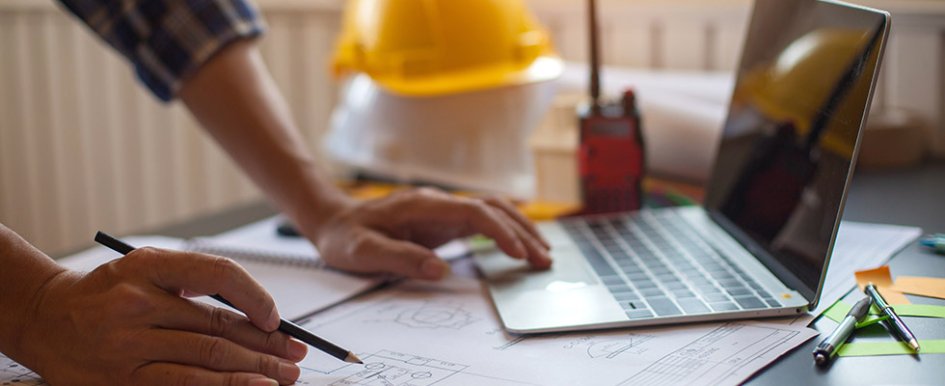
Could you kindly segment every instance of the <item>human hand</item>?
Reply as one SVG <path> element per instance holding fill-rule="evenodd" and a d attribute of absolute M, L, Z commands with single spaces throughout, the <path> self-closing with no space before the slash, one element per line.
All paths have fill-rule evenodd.
<path fill-rule="evenodd" d="M 305 345 L 276 330 L 280 320 L 272 298 L 244 269 L 231 260 L 221 257 L 148 248 L 139 248 L 125 257 L 103 265 L 87 274 L 64 271 L 53 278 L 43 287 L 32 307 L 34 311 L 25 325 L 21 345 L 29 347 L 26 364 L 54 385 L 264 385 L 291 384 L 300 376 L 300 369 L 295 363 L 304 358 L 307 350 Z M 219 293 L 244 312 L 247 317 L 224 309 L 188 300 L 181 296 Z"/>
<path fill-rule="evenodd" d="M 530 222 L 526 219 L 507 201 L 496 198 L 479 199 L 455 196 L 429 187 L 396 193 L 384 198 L 353 204 L 337 212 L 329 218 L 310 236 L 325 260 L 331 266 L 355 272 L 387 272 L 414 278 L 439 279 L 448 272 L 448 265 L 437 257 L 431 249 L 454 239 L 481 233 L 493 239 L 501 250 L 513 258 L 526 259 L 535 268 L 544 269 L 550 267 L 549 246 Z"/>

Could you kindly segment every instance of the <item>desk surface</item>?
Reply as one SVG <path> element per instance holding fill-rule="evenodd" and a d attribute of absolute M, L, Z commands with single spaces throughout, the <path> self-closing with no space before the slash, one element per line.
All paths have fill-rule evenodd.
<path fill-rule="evenodd" d="M 908 170 L 884 171 L 859 171 L 855 177 L 846 205 L 844 219 L 860 221 L 920 226 L 927 232 L 945 232 L 945 163 L 939 162 Z M 907 356 L 840 358 L 824 369 L 814 366 L 811 353 L 819 338 L 814 338 L 758 374 L 747 382 L 752 385 L 818 384 L 942 384 L 945 354 L 924 355 L 918 358 Z M 254 204 L 158 230 L 154 233 L 178 237 L 191 237 L 216 234 L 236 226 L 272 215 L 275 211 L 264 204 Z M 912 244 L 890 262 L 893 275 L 945 276 L 945 256 L 930 253 Z M 903 318 L 920 339 L 945 339 L 945 319 Z M 878 328 L 859 332 L 856 338 L 866 340 L 889 340 L 890 336 Z M 945 302 L 927 298 L 909 296 L 914 303 L 941 304 Z M 828 332 L 834 325 L 831 321 L 818 321 L 812 327 Z M 850 293 L 850 299 L 858 298 L 858 294 Z"/>
<path fill-rule="evenodd" d="M 945 163 L 935 163 L 918 169 L 901 171 L 859 171 L 853 181 L 844 213 L 844 219 L 860 221 L 920 226 L 927 232 L 945 232 Z M 942 384 L 945 371 L 945 354 L 932 354 L 919 357 L 895 356 L 840 358 L 827 367 L 819 368 L 813 364 L 812 351 L 821 338 L 814 338 L 748 381 L 749 385 L 779 385 L 787 383 L 800 385 L 839 384 L 859 385 L 868 384 Z M 891 275 L 945 276 L 945 256 L 933 254 L 915 245 L 910 245 L 890 261 Z M 904 321 L 920 339 L 945 339 L 945 320 L 903 317 Z M 863 341 L 892 339 L 887 333 L 878 327 L 858 332 L 855 338 Z M 945 305 L 945 301 L 913 296 L 908 296 L 913 303 Z M 811 326 L 827 334 L 836 323 L 819 320 Z M 850 303 L 862 296 L 854 290 L 847 298 Z"/>

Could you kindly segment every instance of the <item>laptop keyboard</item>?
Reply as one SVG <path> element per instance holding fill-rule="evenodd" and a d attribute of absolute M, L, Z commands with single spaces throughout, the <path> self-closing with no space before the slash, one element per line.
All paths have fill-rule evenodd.
<path fill-rule="evenodd" d="M 610 218 L 583 218 L 563 220 L 561 224 L 574 240 L 600 278 L 631 319 L 643 319 L 657 316 L 664 317 L 706 313 L 780 307 L 780 303 L 726 256 L 721 254 L 702 240 L 692 227 L 672 211 L 642 212 Z"/>

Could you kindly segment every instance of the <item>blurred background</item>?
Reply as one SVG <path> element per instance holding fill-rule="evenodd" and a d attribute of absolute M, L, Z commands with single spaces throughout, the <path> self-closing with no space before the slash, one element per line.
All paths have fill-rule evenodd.
<path fill-rule="evenodd" d="M 59 254 L 89 245 L 96 229 L 122 234 L 146 231 L 201 215 L 260 200 L 262 196 L 202 131 L 180 104 L 161 104 L 140 86 L 126 63 L 51 0 L 0 0 L 0 220 L 49 254 Z M 720 130 L 751 4 L 748 0 L 600 0 L 600 9 L 605 92 L 616 93 L 630 85 L 637 90 L 643 115 L 650 172 L 700 184 L 708 177 L 715 137 Z M 893 28 L 861 156 L 861 167 L 906 167 L 929 159 L 945 157 L 945 2 L 930 0 L 866 0 L 854 2 L 887 10 L 893 14 Z M 309 144 L 330 168 L 322 143 L 340 86 L 330 73 L 329 63 L 340 28 L 344 0 L 255 0 L 270 28 L 261 41 L 261 51 Z M 536 161 L 534 197 L 557 202 L 573 201 L 576 188 L 557 154 L 572 155 L 576 139 L 572 134 L 574 106 L 584 96 L 587 50 L 583 0 L 529 0 L 531 10 L 550 33 L 556 50 L 566 62 L 551 109 L 529 142 Z M 558 176 L 542 177 L 551 170 Z"/>

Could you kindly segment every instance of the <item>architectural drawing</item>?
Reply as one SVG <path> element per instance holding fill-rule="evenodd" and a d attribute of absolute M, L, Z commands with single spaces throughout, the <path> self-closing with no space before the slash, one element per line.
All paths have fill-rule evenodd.
<path fill-rule="evenodd" d="M 524 335 L 519 335 L 512 338 L 506 342 L 500 345 L 492 347 L 494 350 L 503 351 L 508 349 L 522 342 L 528 338 Z"/>
<path fill-rule="evenodd" d="M 0 386 L 43 386 L 48 385 L 36 374 L 27 368 L 0 354 Z"/>
<path fill-rule="evenodd" d="M 359 354 L 365 365 L 354 365 L 348 364 L 332 369 L 312 369 L 304 366 L 302 376 L 297 384 L 302 385 L 359 386 L 422 386 L 455 384 L 493 386 L 537 386 L 533 383 L 515 380 L 496 374 L 470 372 L 471 366 L 429 357 L 402 353 L 386 349 L 382 349 L 373 354 Z"/>
<path fill-rule="evenodd" d="M 358 385 L 363 386 L 375 385 L 388 386 L 400 385 L 421 386 L 432 385 L 460 372 L 469 367 L 464 365 L 385 350 L 361 358 L 365 363 L 362 370 L 330 384 L 334 386 Z"/>
<path fill-rule="evenodd" d="M 458 330 L 480 320 L 463 308 L 462 304 L 447 302 L 424 301 L 419 305 L 412 305 L 405 307 L 391 306 L 385 307 L 377 312 L 382 315 L 380 319 L 369 320 L 368 322 L 393 322 L 402 326 L 415 329 L 449 329 Z"/>
<path fill-rule="evenodd" d="M 344 337 L 344 345 L 361 350 L 356 353 L 367 362 L 365 366 L 344 365 L 317 355 L 304 363 L 303 381 L 321 385 L 381 385 L 415 386 L 462 384 L 483 386 L 582 384 L 647 384 L 736 385 L 784 353 L 817 334 L 804 326 L 748 322 L 704 324 L 654 328 L 529 336 L 509 334 L 501 326 L 489 304 L 483 297 L 480 282 L 455 279 L 440 284 L 442 289 L 405 287 L 356 299 L 350 303 L 317 316 L 303 325 L 330 337 Z"/>
<path fill-rule="evenodd" d="M 692 383 L 709 384 L 731 383 L 725 381 L 761 355 L 795 338 L 800 333 L 794 330 L 777 328 L 771 325 L 750 325 L 735 323 L 727 323 L 714 329 L 692 342 L 666 355 L 631 377 L 620 383 L 620 385 L 634 385 L 638 384 L 659 385 L 692 384 Z"/>
<path fill-rule="evenodd" d="M 613 359 L 624 353 L 641 354 L 647 350 L 641 345 L 652 338 L 653 336 L 629 334 L 628 335 L 599 341 L 594 341 L 588 345 L 586 352 L 590 358 L 600 358 Z"/>
<path fill-rule="evenodd" d="M 309 363 L 308 361 L 304 361 L 298 364 L 302 371 L 303 377 L 307 373 L 315 373 L 327 375 L 336 373 L 351 365 L 349 363 L 337 361 L 320 361 Z M 362 353 L 358 353 L 359 358 L 363 358 L 366 355 Z M 299 384 L 308 384 L 306 383 L 296 382 Z"/>
<path fill-rule="evenodd" d="M 588 357 L 592 359 L 614 359 L 623 354 L 633 354 L 640 355 L 648 350 L 643 344 L 655 337 L 651 335 L 646 335 L 634 333 L 619 335 L 605 335 L 601 336 L 595 335 L 581 336 L 567 342 L 561 347 L 567 350 L 584 349 Z"/>

